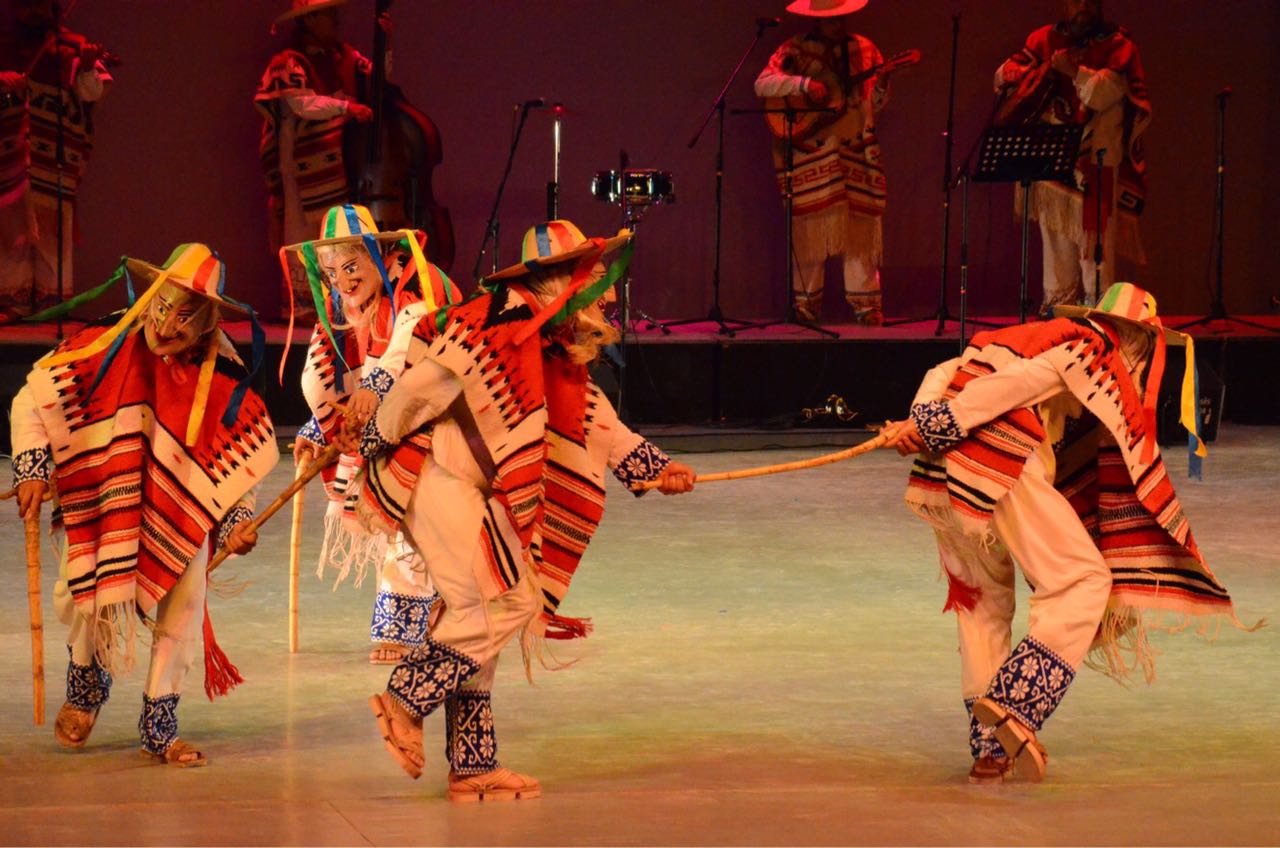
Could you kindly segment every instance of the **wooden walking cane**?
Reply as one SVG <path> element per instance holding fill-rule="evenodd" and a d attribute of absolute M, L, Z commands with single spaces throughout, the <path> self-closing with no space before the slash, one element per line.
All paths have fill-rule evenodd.
<path fill-rule="evenodd" d="M 33 719 L 36 726 L 43 726 L 45 718 L 45 685 L 43 655 L 43 629 L 40 580 L 41 576 L 40 552 L 41 548 L 41 526 L 38 514 L 33 517 L 24 517 L 25 545 L 27 565 L 27 589 L 31 637 L 33 700 Z M 14 498 L 18 492 L 16 488 L 0 495 L 0 501 Z M 50 499 L 50 494 L 46 489 L 45 500 Z"/>
<path fill-rule="evenodd" d="M 340 451 L 338 445 L 327 445 L 302 474 L 296 476 L 292 484 L 288 487 L 254 519 L 249 522 L 251 531 L 255 532 L 288 502 L 314 477 L 325 467 L 334 462 L 339 455 Z M 210 574 L 230 556 L 230 551 L 224 547 L 219 550 L 207 567 Z"/>
<path fill-rule="evenodd" d="M 882 430 L 877 436 L 856 446 L 840 451 L 805 460 L 696 476 L 695 483 L 700 484 L 768 475 L 812 468 L 845 460 L 884 447 L 888 441 L 890 435 Z M 652 480 L 644 483 L 641 487 L 646 490 L 658 488 L 659 480 Z"/>
<path fill-rule="evenodd" d="M 290 539 L 289 582 L 289 653 L 297 653 L 299 648 L 299 586 L 300 552 L 304 506 L 305 488 L 299 488 L 293 498 L 293 506 Z M 295 469 L 295 482 L 301 477 L 305 470 L 301 465 Z"/>

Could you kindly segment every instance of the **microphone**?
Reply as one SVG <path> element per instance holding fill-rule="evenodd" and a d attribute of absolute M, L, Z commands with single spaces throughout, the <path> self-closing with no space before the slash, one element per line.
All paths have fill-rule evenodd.
<path fill-rule="evenodd" d="M 781 21 L 780 17 L 758 17 L 756 21 L 757 26 L 761 28 L 766 28 L 779 26 Z"/>
<path fill-rule="evenodd" d="M 533 99 L 527 100 L 520 105 L 525 109 L 545 107 L 547 104 L 545 98 L 537 98 Z"/>
<path fill-rule="evenodd" d="M 1228 85 L 1221 89 L 1216 96 L 1219 99 L 1224 99 L 1230 96 L 1233 92 L 1232 86 Z"/>

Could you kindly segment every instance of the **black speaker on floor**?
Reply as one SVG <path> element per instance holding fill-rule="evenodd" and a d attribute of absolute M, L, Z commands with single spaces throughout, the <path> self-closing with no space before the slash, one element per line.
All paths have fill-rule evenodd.
<path fill-rule="evenodd" d="M 1185 362 L 1185 347 L 1169 345 L 1168 349 L 1165 371 L 1157 401 L 1157 436 L 1160 444 L 1186 444 L 1186 433 L 1179 422 L 1181 399 L 1182 380 Z M 1198 356 L 1197 360 L 1198 382 L 1198 393 L 1197 404 L 1199 409 L 1201 438 L 1207 443 L 1215 441 L 1224 406 L 1225 385 L 1221 377 Z"/>

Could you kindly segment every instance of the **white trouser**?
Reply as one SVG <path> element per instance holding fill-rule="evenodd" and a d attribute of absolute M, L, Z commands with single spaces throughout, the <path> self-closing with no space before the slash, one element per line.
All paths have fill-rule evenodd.
<path fill-rule="evenodd" d="M 1043 304 L 1046 309 L 1055 305 L 1076 303 L 1082 292 L 1084 300 L 1090 304 L 1096 303 L 1098 298 L 1114 281 L 1116 214 L 1111 214 L 1103 242 L 1103 262 L 1100 289 L 1096 288 L 1097 279 L 1093 240 L 1086 233 L 1084 245 L 1066 235 L 1049 229 L 1044 221 L 1040 222 L 1043 250 L 1044 295 Z"/>
<path fill-rule="evenodd" d="M 816 213 L 815 218 L 837 214 L 844 222 L 818 220 L 807 222 L 798 219 L 793 230 L 795 267 L 794 291 L 800 299 L 818 302 L 824 287 L 825 263 L 829 256 L 842 256 L 844 285 L 847 298 L 873 298 L 879 295 L 881 289 L 878 265 L 880 219 L 856 214 L 838 208 Z M 829 224 L 843 228 L 842 238 L 833 236 L 826 230 Z"/>
<path fill-rule="evenodd" d="M 186 676 L 195 658 L 201 651 L 201 636 L 207 584 L 206 568 L 208 560 L 207 544 L 201 544 L 196 555 L 180 577 L 171 591 L 160 600 L 156 608 L 150 662 L 144 692 L 150 699 L 181 692 Z M 60 579 L 54 589 L 54 606 L 59 619 L 70 626 L 67 642 L 71 649 L 72 662 L 84 666 L 92 665 L 95 652 L 94 623 L 76 610 L 66 583 L 66 559 L 64 554 L 60 571 Z"/>
<path fill-rule="evenodd" d="M 20 200 L 0 209 L 0 299 L 17 307 L 25 307 L 30 303 L 33 291 L 39 308 L 44 308 L 57 298 L 57 224 L 56 203 L 37 194 L 29 211 L 25 200 Z M 70 199 L 63 204 L 63 296 L 70 297 L 72 293 L 72 260 L 74 205 Z M 31 239 L 31 217 L 39 231 L 39 239 Z"/>
<path fill-rule="evenodd" d="M 981 592 L 972 610 L 957 607 L 963 695 L 966 699 L 984 695 L 997 671 L 1010 655 L 1011 628 L 1015 604 L 1015 563 L 1035 589 L 1030 601 L 1028 637 L 1048 648 L 1074 670 L 1078 669 L 1091 645 L 1104 612 L 1111 589 L 1110 570 L 1089 534 L 1065 497 L 1052 487 L 1039 454 L 1033 454 L 1013 488 L 997 503 L 991 525 L 998 542 L 985 550 L 977 538 L 957 531 L 937 531 L 940 560 L 950 576 Z"/>
<path fill-rule="evenodd" d="M 408 505 L 403 533 L 425 562 L 427 574 L 444 605 L 431 630 L 431 639 L 468 656 L 482 667 L 477 677 L 487 674 L 491 681 L 493 661 L 510 639 L 535 617 L 541 607 L 532 577 L 526 572 L 518 550 L 514 553 L 521 578 L 513 588 L 492 598 L 484 598 L 478 577 L 488 566 L 479 540 L 485 508 L 485 496 L 475 484 L 451 473 L 428 459 Z"/>

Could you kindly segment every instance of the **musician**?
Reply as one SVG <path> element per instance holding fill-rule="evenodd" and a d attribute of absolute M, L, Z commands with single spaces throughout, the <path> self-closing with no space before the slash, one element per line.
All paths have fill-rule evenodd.
<path fill-rule="evenodd" d="M 101 48 L 57 22 L 52 0 L 10 0 L 13 27 L 0 37 L 0 321 L 28 315 L 57 302 L 58 232 L 58 112 L 63 112 L 62 223 L 62 264 L 63 294 L 70 295 L 72 287 L 72 245 L 78 189 L 92 145 L 94 104 L 103 97 L 112 80 L 101 57 Z"/>
<path fill-rule="evenodd" d="M 794 139 L 794 166 L 791 172 L 794 201 L 793 237 L 795 269 L 793 297 L 797 315 L 807 321 L 819 321 L 826 259 L 830 256 L 842 256 L 846 297 L 861 325 L 882 324 L 880 270 L 882 255 L 881 221 L 886 201 L 886 184 L 873 120 L 888 98 L 888 79 L 878 74 L 854 86 L 850 77 L 883 63 L 881 53 L 869 39 L 850 31 L 851 14 L 865 6 L 868 0 L 797 0 L 787 7 L 788 12 L 816 20 L 811 31 L 791 38 L 777 49 L 755 82 L 755 93 L 762 98 L 805 94 L 815 107 L 835 106 L 840 112 L 809 136 Z M 774 162 L 781 186 L 785 177 L 785 140 L 774 144 Z"/>
<path fill-rule="evenodd" d="M 260 143 L 260 155 L 269 193 L 272 249 L 313 238 L 327 210 L 351 199 L 343 157 L 343 125 L 349 121 L 372 121 L 373 109 L 357 100 L 357 77 L 371 72 L 371 62 L 340 37 L 339 6 L 346 0 L 292 0 L 291 8 L 277 18 L 272 28 L 292 19 L 294 27 L 288 46 L 271 58 L 253 102 L 264 117 Z M 293 298 L 303 305 L 300 310 L 312 318 L 310 292 L 304 279 L 295 279 Z M 288 317 L 290 298 L 286 289 L 281 313 Z"/>
<path fill-rule="evenodd" d="M 1029 121 L 1083 124 L 1084 134 L 1075 171 L 1076 185 L 1041 181 L 1032 186 L 1030 215 L 1039 222 L 1044 248 L 1044 314 L 1056 304 L 1097 301 L 1095 246 L 1098 231 L 1104 232 L 1101 287 L 1104 291 L 1114 280 L 1114 258 L 1117 252 L 1139 263 L 1145 262 L 1136 221 L 1144 205 L 1145 183 L 1144 134 L 1152 115 L 1139 51 L 1126 29 L 1104 19 L 1102 0 L 1064 0 L 1065 19 L 1032 32 L 1021 50 L 1003 63 L 996 72 L 995 86 L 1033 106 Z M 1101 176 L 1098 180 L 1097 152 L 1102 151 Z M 1098 217 L 1098 188 L 1101 187 L 1101 222 Z M 1032 84 L 1043 76 L 1040 87 Z"/>

